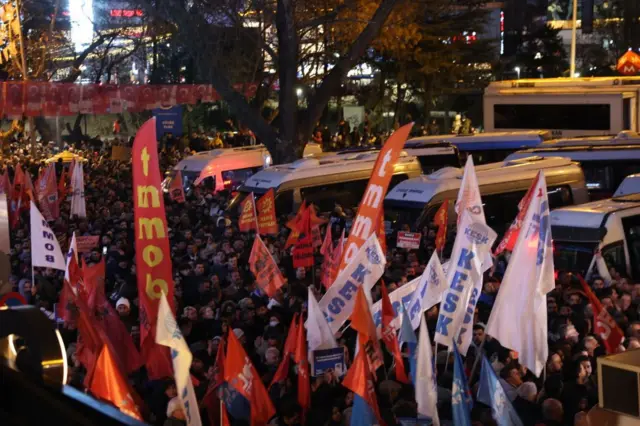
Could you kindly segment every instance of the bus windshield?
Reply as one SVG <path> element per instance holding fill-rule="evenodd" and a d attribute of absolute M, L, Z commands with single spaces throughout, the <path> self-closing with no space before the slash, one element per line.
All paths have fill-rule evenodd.
<path fill-rule="evenodd" d="M 584 276 L 588 270 L 598 244 L 597 242 L 578 242 L 553 240 L 554 265 L 556 270 L 570 271 L 579 273 Z"/>

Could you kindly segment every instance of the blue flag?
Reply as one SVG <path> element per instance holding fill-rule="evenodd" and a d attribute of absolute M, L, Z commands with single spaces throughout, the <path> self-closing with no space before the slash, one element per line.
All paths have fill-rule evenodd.
<path fill-rule="evenodd" d="M 491 407 L 493 417 L 499 426 L 522 426 L 522 423 L 506 394 L 486 356 L 482 355 L 482 363 L 477 400 Z"/>
<path fill-rule="evenodd" d="M 372 409 L 362 397 L 355 393 L 354 394 L 354 398 L 352 411 L 351 415 L 350 426 L 366 426 L 379 425 L 378 421 Z"/>
<path fill-rule="evenodd" d="M 399 341 L 401 346 L 405 342 L 409 350 L 409 356 L 410 374 L 412 383 L 416 384 L 417 360 L 417 337 L 411 323 L 411 321 L 407 313 L 407 309 L 403 306 L 402 311 L 403 316 L 399 334 Z"/>
<path fill-rule="evenodd" d="M 454 361 L 454 375 L 452 391 L 452 405 L 453 423 L 457 426 L 464 426 L 471 425 L 470 413 L 473 406 L 473 401 L 465 373 L 461 358 L 456 345 L 454 341 L 453 345 Z"/>

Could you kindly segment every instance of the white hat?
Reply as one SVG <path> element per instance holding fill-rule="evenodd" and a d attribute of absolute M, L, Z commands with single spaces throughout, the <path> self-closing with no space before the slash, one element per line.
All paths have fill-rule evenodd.
<path fill-rule="evenodd" d="M 116 303 L 116 307 L 117 309 L 120 305 L 124 305 L 128 307 L 126 308 L 130 308 L 130 303 L 128 299 L 124 297 L 122 297 L 118 299 Z"/>
<path fill-rule="evenodd" d="M 166 415 L 168 416 L 166 417 L 171 417 L 174 412 L 175 411 L 182 408 L 178 397 L 174 397 L 168 402 Z"/>

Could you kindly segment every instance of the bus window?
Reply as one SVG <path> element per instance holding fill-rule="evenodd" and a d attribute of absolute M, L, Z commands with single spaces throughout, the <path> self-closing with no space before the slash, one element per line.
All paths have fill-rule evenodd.
<path fill-rule="evenodd" d="M 607 265 L 615 267 L 617 271 L 626 271 L 626 261 L 624 249 L 624 244 L 621 242 L 616 242 L 608 245 L 602 248 L 601 252 L 602 256 L 605 261 Z"/>
<path fill-rule="evenodd" d="M 494 109 L 494 129 L 530 129 L 609 131 L 611 127 L 610 118 L 610 105 L 606 104 L 516 104 L 495 104 Z"/>
<path fill-rule="evenodd" d="M 301 188 L 301 195 L 307 202 L 311 202 L 318 208 L 321 213 L 333 211 L 337 203 L 345 208 L 351 208 L 357 206 L 366 188 L 368 180 L 361 180 L 359 181 L 343 182 L 311 187 Z"/>
<path fill-rule="evenodd" d="M 417 157 L 421 165 L 422 171 L 425 174 L 430 174 L 440 169 L 441 168 L 449 166 L 458 168 L 462 166 L 457 155 L 453 154 L 449 155 L 425 155 Z"/>
<path fill-rule="evenodd" d="M 223 181 L 224 188 L 233 191 L 235 190 L 250 177 L 254 174 L 254 168 L 247 168 L 243 169 L 240 169 L 224 171 L 221 172 L 221 176 Z"/>
<path fill-rule="evenodd" d="M 611 196 L 617 187 L 613 181 L 613 168 L 602 163 L 594 162 L 584 162 L 582 165 L 587 189 L 594 200 L 606 198 Z"/>
<path fill-rule="evenodd" d="M 287 190 L 283 191 L 277 192 L 276 191 L 275 200 L 276 218 L 284 214 L 287 214 L 291 212 L 293 208 L 293 190 Z"/>
<path fill-rule="evenodd" d="M 525 195 L 526 191 L 515 191 L 517 192 L 504 193 L 482 196 L 484 204 L 484 211 L 487 223 L 499 236 L 502 236 L 516 217 L 518 213 L 518 205 L 520 201 Z"/>
<path fill-rule="evenodd" d="M 558 186 L 554 187 L 548 187 L 548 194 L 549 206 L 550 210 L 561 207 L 573 204 L 573 199 L 570 187 L 568 186 Z"/>
<path fill-rule="evenodd" d="M 640 277 L 640 216 L 632 216 L 630 217 L 622 218 L 622 222 L 630 258 L 629 262 L 631 269 L 632 277 Z"/>

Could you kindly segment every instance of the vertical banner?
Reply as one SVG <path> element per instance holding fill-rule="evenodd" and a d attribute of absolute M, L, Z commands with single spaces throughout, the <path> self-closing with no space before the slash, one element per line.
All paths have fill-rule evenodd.
<path fill-rule="evenodd" d="M 268 234 L 277 235 L 279 231 L 276 216 L 274 191 L 272 187 L 268 192 L 261 197 L 257 202 L 259 232 L 262 235 Z"/>
<path fill-rule="evenodd" d="M 183 134 L 182 117 L 182 106 L 178 105 L 164 109 L 163 107 L 152 110 L 152 114 L 156 119 L 156 129 L 157 137 L 160 138 L 166 133 L 170 133 L 175 136 L 179 136 Z"/>
<path fill-rule="evenodd" d="M 379 217 L 382 212 L 383 201 L 393 174 L 394 166 L 398 159 L 413 125 L 411 122 L 395 131 L 385 143 L 379 153 L 366 189 L 359 206 L 358 212 L 345 247 L 339 271 L 342 272 L 356 255 L 365 242 L 378 228 Z"/>
<path fill-rule="evenodd" d="M 151 379 L 158 379 L 172 375 L 171 361 L 168 348 L 157 346 L 155 337 L 159 300 L 164 293 L 172 306 L 174 298 L 174 289 L 165 209 L 161 186 L 161 177 L 159 168 L 157 142 L 155 131 L 155 119 L 153 118 L 143 124 L 136 135 L 132 151 L 136 260 L 137 278 L 139 295 L 140 323 L 140 348 Z"/>
<path fill-rule="evenodd" d="M 9 283 L 9 277 L 11 269 L 10 264 L 10 240 L 9 217 L 7 198 L 7 194 L 0 193 L 0 296 L 1 296 L 12 291 L 12 287 Z"/>
<path fill-rule="evenodd" d="M 249 259 L 249 264 L 250 270 L 255 276 L 256 282 L 263 292 L 272 298 L 278 289 L 284 285 L 284 279 L 280 271 L 271 254 L 258 234 L 256 235 Z"/>

